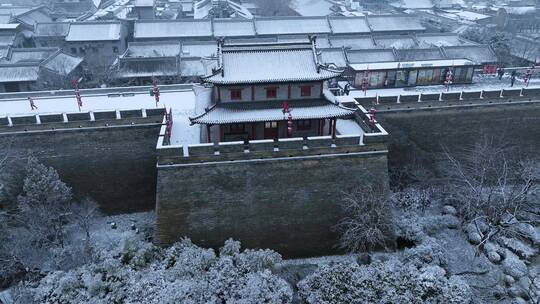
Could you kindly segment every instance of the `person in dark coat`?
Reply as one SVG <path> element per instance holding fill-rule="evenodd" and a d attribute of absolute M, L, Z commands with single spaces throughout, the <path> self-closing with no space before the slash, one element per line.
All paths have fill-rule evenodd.
<path fill-rule="evenodd" d="M 503 74 L 504 76 L 504 71 L 502 67 L 499 67 L 497 71 L 497 73 L 500 81 L 501 79 L 502 81 Z"/>
<path fill-rule="evenodd" d="M 513 87 L 516 79 L 516 71 L 513 71 L 511 74 L 511 87 Z"/>

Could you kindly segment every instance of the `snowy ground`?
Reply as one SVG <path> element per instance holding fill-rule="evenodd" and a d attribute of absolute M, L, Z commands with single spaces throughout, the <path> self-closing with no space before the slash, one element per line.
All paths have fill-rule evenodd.
<path fill-rule="evenodd" d="M 161 108 L 163 107 L 172 108 L 173 115 L 172 144 L 190 144 L 199 143 L 200 139 L 200 126 L 191 126 L 188 117 L 194 115 L 195 107 L 195 97 L 192 90 L 176 90 L 172 91 L 162 90 L 160 97 L 160 103 L 156 106 L 155 99 L 147 93 L 136 93 L 131 96 L 109 97 L 106 95 L 91 95 L 82 97 L 83 103 L 82 112 L 97 111 L 124 110 Z M 0 101 L 0 117 L 5 116 L 20 116 L 40 114 L 65 113 L 70 113 L 79 112 L 78 106 L 75 97 L 43 98 L 34 98 L 34 102 L 38 109 L 31 110 L 29 102 L 26 98 Z"/>

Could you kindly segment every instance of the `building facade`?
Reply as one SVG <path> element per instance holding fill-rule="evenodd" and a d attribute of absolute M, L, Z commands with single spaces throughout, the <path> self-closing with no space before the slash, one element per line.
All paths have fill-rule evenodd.
<path fill-rule="evenodd" d="M 218 66 L 210 76 L 203 77 L 203 81 L 213 85 L 212 100 L 202 113 L 191 118 L 191 123 L 205 125 L 202 129 L 207 137 L 202 140 L 207 142 L 270 139 L 329 135 L 336 136 L 336 119 L 352 116 L 355 111 L 337 104 L 325 95 L 325 81 L 341 76 L 342 71 L 323 65 L 319 62 L 314 39 L 309 43 L 253 44 L 224 45 L 221 41 L 218 47 Z"/>

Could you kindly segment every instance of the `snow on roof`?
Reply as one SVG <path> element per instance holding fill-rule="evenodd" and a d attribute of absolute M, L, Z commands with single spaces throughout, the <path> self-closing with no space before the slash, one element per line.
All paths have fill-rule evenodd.
<path fill-rule="evenodd" d="M 175 20 L 173 21 L 141 21 L 135 22 L 134 38 L 138 39 L 145 38 L 169 38 L 192 37 L 208 37 L 212 36 L 212 25 L 210 21 L 204 20 L 197 20 L 181 21 Z"/>
<path fill-rule="evenodd" d="M 445 55 L 441 51 L 439 48 L 427 48 L 425 49 L 396 49 L 396 53 L 398 60 L 403 61 L 429 60 L 434 60 L 445 59 Z"/>
<path fill-rule="evenodd" d="M 42 37 L 64 37 L 68 34 L 70 27 L 70 23 L 64 22 L 52 22 L 48 23 L 37 23 L 35 26 L 35 36 Z"/>
<path fill-rule="evenodd" d="M 365 17 L 329 17 L 329 22 L 331 27 L 334 34 L 365 33 L 369 33 L 370 29 L 368 25 Z"/>
<path fill-rule="evenodd" d="M 165 76 L 179 76 L 180 73 L 176 59 L 168 57 L 170 58 L 156 58 L 148 59 L 143 61 L 139 60 L 126 60 L 120 62 L 120 66 L 115 76 L 119 78 L 142 77 Z"/>
<path fill-rule="evenodd" d="M 33 9 L 32 7 L 26 6 L 0 6 L 0 14 L 3 15 L 8 15 L 17 16 L 21 14 L 25 13 Z"/>
<path fill-rule="evenodd" d="M 182 43 L 182 51 L 181 53 L 183 57 L 206 57 L 215 56 L 217 53 L 217 44 L 212 41 L 207 42 L 186 42 Z"/>
<path fill-rule="evenodd" d="M 288 115 L 284 114 L 281 101 L 269 101 L 257 103 L 249 102 L 222 103 L 215 105 L 206 112 L 201 115 L 190 118 L 192 123 L 201 124 L 225 124 L 246 122 L 283 121 L 288 119 Z M 298 120 L 345 117 L 352 115 L 355 111 L 332 103 L 326 100 L 319 99 L 316 100 L 289 101 L 289 105 L 290 111 L 294 120 Z"/>
<path fill-rule="evenodd" d="M 256 35 L 333 34 L 344 34 L 377 32 L 416 31 L 421 31 L 425 30 L 416 16 L 404 15 L 372 15 L 367 19 L 363 17 L 274 17 L 256 18 L 252 21 L 215 19 L 209 20 L 135 20 L 134 39 L 148 39 L 194 37 L 252 37 Z M 372 23 L 372 29 L 367 25 Z"/>
<path fill-rule="evenodd" d="M 33 66 L 0 66 L 0 82 L 17 82 L 36 81 L 39 76 L 39 65 Z"/>
<path fill-rule="evenodd" d="M 356 71 L 377 70 L 388 70 L 404 68 L 416 68 L 439 67 L 466 66 L 471 66 L 478 65 L 473 62 L 469 60 L 465 59 L 447 59 L 443 60 L 423 60 L 425 61 L 391 62 L 368 63 L 358 64 L 348 64 L 352 69 Z"/>
<path fill-rule="evenodd" d="M 282 17 L 280 18 L 265 18 L 255 19 L 255 26 L 257 34 L 262 35 L 292 34 L 305 34 L 326 33 L 330 33 L 330 29 L 326 17 Z"/>
<path fill-rule="evenodd" d="M 155 42 L 149 43 L 145 42 L 141 43 L 133 42 L 129 43 L 128 47 L 125 53 L 120 58 L 141 58 L 164 57 L 172 57 L 179 56 L 181 52 L 181 46 L 179 42 Z"/>
<path fill-rule="evenodd" d="M 53 20 L 48 9 L 44 7 L 38 7 L 17 16 L 17 20 L 18 20 L 29 25 L 33 26 L 37 23 L 42 22 L 52 22 Z"/>
<path fill-rule="evenodd" d="M 293 0 L 291 4 L 291 8 L 298 12 L 302 16 L 325 16 L 331 14 L 333 10 L 329 9 L 334 5 L 332 3 L 326 0 Z"/>
<path fill-rule="evenodd" d="M 254 36 L 255 32 L 254 25 L 252 21 L 237 20 L 225 19 L 215 19 L 214 22 L 214 37 L 227 37 L 250 36 Z"/>
<path fill-rule="evenodd" d="M 355 63 L 367 63 L 380 62 L 395 61 L 396 59 L 394 52 L 390 49 L 371 49 L 369 50 L 346 50 L 346 54 L 349 63 L 357 64 Z"/>
<path fill-rule="evenodd" d="M 371 36 L 353 36 L 333 37 L 329 38 L 332 47 L 343 47 L 357 49 L 368 49 L 377 48 Z"/>
<path fill-rule="evenodd" d="M 392 48 L 401 49 L 412 48 L 417 46 L 417 43 L 413 37 L 409 36 L 382 36 L 378 37 L 374 37 L 375 42 L 378 47 L 383 48 Z"/>
<path fill-rule="evenodd" d="M 420 47 L 425 47 L 423 48 L 430 47 L 453 46 L 462 45 L 466 45 L 471 44 L 459 38 L 459 35 L 454 33 L 446 34 L 439 34 L 417 34 L 416 37 L 419 43 Z"/>
<path fill-rule="evenodd" d="M 82 58 L 71 56 L 60 52 L 56 55 L 47 60 L 43 65 L 46 68 L 50 70 L 55 72 L 60 75 L 66 76 L 70 74 L 83 62 Z"/>
<path fill-rule="evenodd" d="M 454 14 L 460 18 L 460 19 L 470 21 L 476 21 L 491 18 L 491 16 L 469 11 L 457 10 L 446 10 L 446 12 Z"/>
<path fill-rule="evenodd" d="M 135 0 L 135 2 L 134 6 L 137 7 L 153 7 L 154 5 L 155 0 Z"/>
<path fill-rule="evenodd" d="M 66 41 L 110 41 L 119 40 L 121 37 L 121 26 L 120 22 L 82 22 L 80 23 L 72 23 L 70 26 L 69 32 L 66 38 Z"/>
<path fill-rule="evenodd" d="M 434 6 L 433 2 L 430 0 L 398 0 L 396 1 L 391 3 L 392 6 L 400 8 L 413 9 L 433 8 Z"/>
<path fill-rule="evenodd" d="M 425 27 L 421 25 L 420 20 L 416 16 L 404 15 L 370 15 L 368 18 L 368 22 L 373 32 L 380 32 L 403 31 L 421 31 L 425 30 Z"/>
<path fill-rule="evenodd" d="M 59 50 L 58 48 L 13 48 L 7 61 L 10 63 L 39 62 L 38 63 L 48 58 L 53 54 Z"/>
<path fill-rule="evenodd" d="M 519 15 L 532 14 L 536 13 L 536 7 L 532 6 L 519 6 L 515 7 L 511 6 L 505 6 L 504 9 L 508 14 Z"/>
<path fill-rule="evenodd" d="M 215 62 L 206 61 L 208 64 L 208 68 L 205 67 L 205 65 L 200 58 L 182 58 L 180 62 L 180 72 L 181 76 L 188 77 L 193 77 L 202 76 L 206 75 L 211 68 L 216 66 Z"/>
<path fill-rule="evenodd" d="M 303 81 L 318 81 L 333 78 L 341 75 L 342 71 L 335 71 L 320 66 L 315 61 L 315 57 L 311 44 L 304 44 L 300 45 L 273 45 L 244 47 L 236 48 L 232 46 L 228 49 L 224 47 L 221 60 L 222 64 L 220 71 L 204 79 L 209 82 L 218 84 L 255 83 L 267 83 Z"/>
<path fill-rule="evenodd" d="M 336 67 L 343 68 L 347 66 L 347 63 L 343 49 L 339 48 L 335 48 L 331 49 L 327 48 L 328 49 L 319 49 L 320 51 L 320 60 L 323 64 L 330 65 L 332 64 L 336 66 Z"/>
<path fill-rule="evenodd" d="M 284 43 L 309 43 L 309 37 L 305 35 L 279 35 L 275 41 L 275 42 Z M 323 36 L 317 36 L 316 39 L 316 46 L 319 48 L 329 48 L 330 44 L 327 36 Z"/>
<path fill-rule="evenodd" d="M 496 55 L 490 47 L 486 45 L 471 45 L 469 46 L 456 46 L 444 47 L 443 49 L 445 53 L 448 58 L 466 58 L 474 62 L 479 64 L 484 63 L 493 63 L 498 61 Z"/>
<path fill-rule="evenodd" d="M 10 23 L 10 22 L 12 18 L 11 14 L 0 14 L 0 23 L 5 24 Z"/>
<path fill-rule="evenodd" d="M 2 23 L 4 24 L 0 24 L 0 30 L 12 30 L 16 29 L 21 25 L 18 23 Z"/>

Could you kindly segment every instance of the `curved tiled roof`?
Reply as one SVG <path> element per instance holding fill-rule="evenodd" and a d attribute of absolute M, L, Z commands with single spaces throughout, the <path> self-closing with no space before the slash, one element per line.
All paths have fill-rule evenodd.
<path fill-rule="evenodd" d="M 330 69 L 318 63 L 310 44 L 306 45 L 295 45 L 291 46 L 283 45 L 270 45 L 258 47 L 253 47 L 231 46 L 231 50 L 224 50 L 221 59 L 221 66 L 219 71 L 213 75 L 203 78 L 207 82 L 218 84 L 238 84 L 294 82 L 307 81 L 317 81 L 329 79 L 340 76 L 342 71 Z"/>
<path fill-rule="evenodd" d="M 271 102 L 265 101 L 263 102 L 240 102 L 222 103 L 215 105 L 201 115 L 190 118 L 191 124 L 222 124 L 271 121 L 283 121 L 288 119 L 288 115 L 283 112 L 281 101 Z M 344 117 L 352 115 L 356 110 L 343 107 L 326 100 L 318 99 L 314 100 L 289 101 L 289 106 L 290 112 L 294 120 L 322 119 Z"/>

